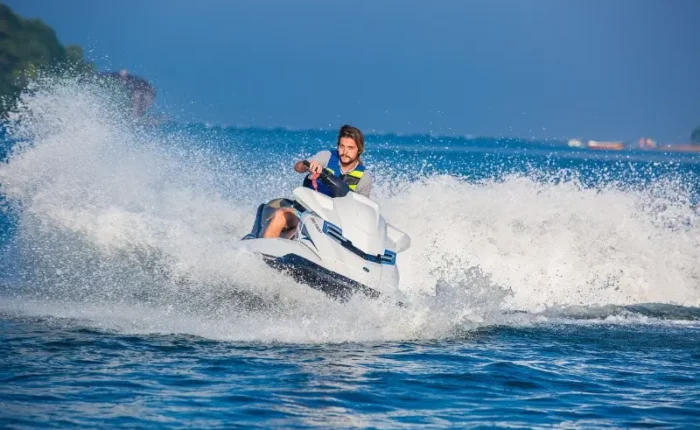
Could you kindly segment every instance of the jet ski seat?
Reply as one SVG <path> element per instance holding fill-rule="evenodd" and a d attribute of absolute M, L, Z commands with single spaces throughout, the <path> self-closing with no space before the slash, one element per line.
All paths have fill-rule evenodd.
<path fill-rule="evenodd" d="M 262 238 L 264 232 L 268 224 L 277 209 L 288 207 L 295 209 L 298 215 L 305 209 L 293 200 L 285 198 L 278 198 L 272 200 L 265 204 L 262 204 L 258 207 L 254 224 L 250 233 L 243 238 L 242 240 Z M 289 229 L 283 230 L 281 237 L 289 239 L 293 239 L 296 234 L 296 228 L 291 228 Z"/>

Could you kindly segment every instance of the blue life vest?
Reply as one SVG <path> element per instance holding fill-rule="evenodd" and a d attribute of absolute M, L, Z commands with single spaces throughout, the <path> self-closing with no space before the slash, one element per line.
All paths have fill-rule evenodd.
<path fill-rule="evenodd" d="M 325 170 L 343 180 L 349 186 L 350 190 L 355 191 L 357 186 L 365 171 L 365 167 L 360 161 L 353 171 L 343 174 L 341 170 L 340 161 L 337 150 L 333 150 L 327 166 Z M 318 189 L 317 191 L 330 197 L 333 197 L 332 190 L 324 184 L 319 179 L 317 182 Z M 303 186 L 314 190 L 310 177 L 308 175 L 304 181 Z"/>

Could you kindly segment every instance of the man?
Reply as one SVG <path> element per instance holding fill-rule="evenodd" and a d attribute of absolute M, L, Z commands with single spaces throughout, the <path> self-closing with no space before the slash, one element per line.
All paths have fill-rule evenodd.
<path fill-rule="evenodd" d="M 372 178 L 370 172 L 366 171 L 361 159 L 361 155 L 364 151 L 364 137 L 361 131 L 355 127 L 348 125 L 343 125 L 339 131 L 337 141 L 337 149 L 333 151 L 321 151 L 309 160 L 309 167 L 305 166 L 303 160 L 296 162 L 294 166 L 295 171 L 299 173 L 310 173 L 304 182 L 304 186 L 312 189 L 313 185 L 309 177 L 320 173 L 325 169 L 346 182 L 351 190 L 368 198 L 370 197 Z M 300 214 L 294 207 L 284 207 L 275 211 L 263 235 L 264 238 L 277 238 L 284 232 L 293 231 L 298 225 Z M 316 183 L 319 192 L 333 197 L 329 188 L 320 182 Z"/>

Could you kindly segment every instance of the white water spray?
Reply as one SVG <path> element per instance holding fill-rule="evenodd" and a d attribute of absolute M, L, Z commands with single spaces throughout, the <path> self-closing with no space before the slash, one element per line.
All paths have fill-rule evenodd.
<path fill-rule="evenodd" d="M 376 197 L 389 221 L 411 234 L 413 247 L 399 258 L 403 290 L 412 305 L 399 309 L 391 300 L 375 302 L 358 296 L 346 304 L 337 303 L 265 266 L 259 258 L 239 248 L 237 240 L 249 231 L 256 203 L 289 191 L 300 178 L 274 165 L 264 172 L 249 172 L 245 152 L 233 149 L 224 156 L 199 148 L 196 141 L 177 135 L 166 135 L 140 128 L 118 112 L 98 86 L 48 78 L 24 96 L 9 125 L 13 137 L 25 140 L 0 169 L 0 190 L 18 213 L 18 232 L 15 238 L 22 282 L 4 301 L 4 307 L 29 313 L 89 319 L 102 326 L 133 332 L 165 332 L 188 333 L 220 339 L 306 342 L 436 338 L 481 325 L 512 323 L 521 320 L 504 311 L 521 310 L 535 312 L 558 306 L 622 305 L 649 302 L 700 306 L 700 223 L 681 187 L 669 182 L 656 190 L 634 191 L 617 186 L 589 190 L 573 181 L 550 183 L 519 176 L 476 184 L 453 176 L 433 176 L 411 181 L 384 178 L 376 184 Z M 262 307 L 231 294 L 233 290 L 261 298 L 267 304 Z M 256 174 L 275 179 L 259 181 Z"/>

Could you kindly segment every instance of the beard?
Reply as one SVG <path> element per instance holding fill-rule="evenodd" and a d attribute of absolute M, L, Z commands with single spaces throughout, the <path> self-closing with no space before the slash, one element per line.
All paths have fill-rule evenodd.
<path fill-rule="evenodd" d="M 348 156 L 340 156 L 340 163 L 345 166 L 354 164 L 359 158 L 359 156 L 354 158 L 352 158 Z"/>

